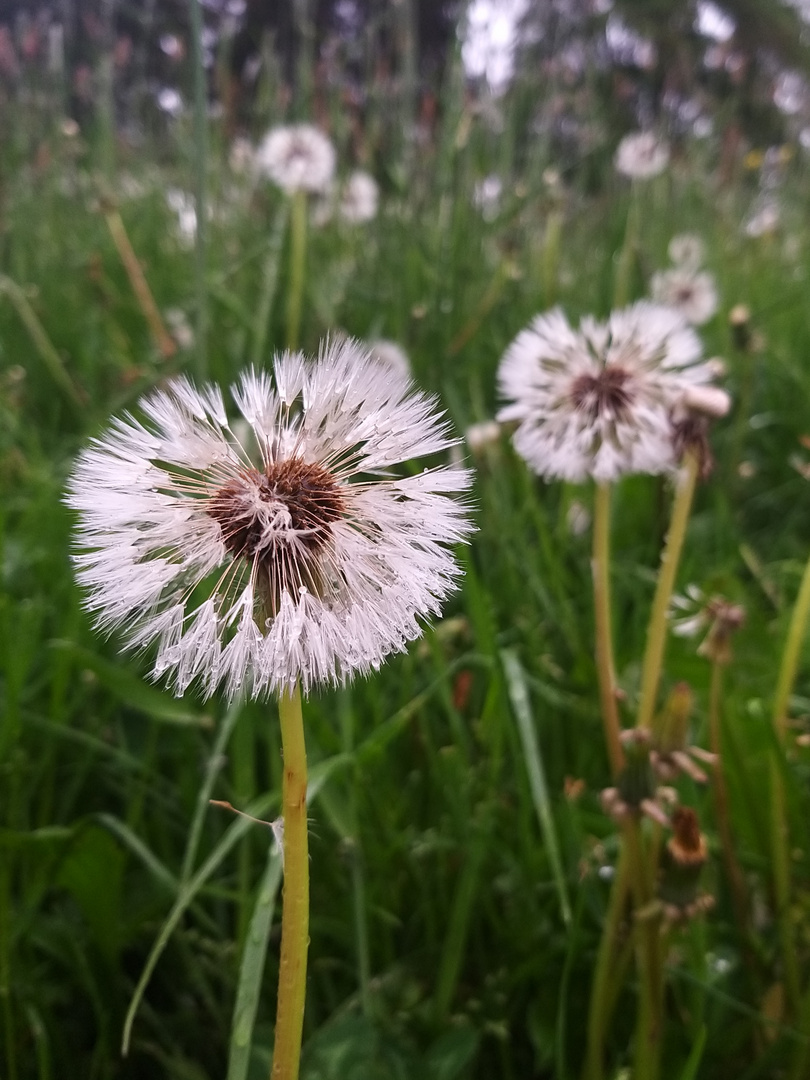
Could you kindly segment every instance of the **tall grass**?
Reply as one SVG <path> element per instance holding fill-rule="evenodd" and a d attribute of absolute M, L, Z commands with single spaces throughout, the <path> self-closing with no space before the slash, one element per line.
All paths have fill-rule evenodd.
<path fill-rule="evenodd" d="M 271 1052 L 278 935 L 272 904 L 278 877 L 267 832 L 206 807 L 208 794 L 270 819 L 281 782 L 280 734 L 267 709 L 247 702 L 236 719 L 216 702 L 176 701 L 142 679 L 145 665 L 92 634 L 70 575 L 69 516 L 59 501 L 73 456 L 114 411 L 132 407 L 141 391 L 205 360 L 210 376 L 226 383 L 246 364 L 285 346 L 287 237 L 281 195 L 228 171 L 226 147 L 213 129 L 204 179 L 211 207 L 204 266 L 207 349 L 159 353 L 105 223 L 96 175 L 106 142 L 63 135 L 48 110 L 28 101 L 10 110 L 2 156 L 4 226 L 0 237 L 0 472 L 0 691 L 0 1068 L 6 1077 L 220 1077 L 264 1075 Z M 477 458 L 477 533 L 460 593 L 425 639 L 371 680 L 313 698 L 307 709 L 307 742 L 315 781 L 310 813 L 312 921 L 303 1075 L 307 1077 L 574 1077 L 582 1066 L 589 994 L 617 850 L 617 835 L 597 796 L 610 779 L 599 719 L 590 592 L 590 537 L 570 531 L 568 511 L 589 493 L 545 485 L 529 476 L 505 439 Z M 748 610 L 723 693 L 724 765 L 733 838 L 752 901 L 755 959 L 749 965 L 722 867 L 710 791 L 680 782 L 710 838 L 712 914 L 679 930 L 668 954 L 664 1076 L 767 1077 L 789 1066 L 802 1044 L 786 1005 L 778 916 L 789 919 L 804 991 L 808 950 L 808 750 L 799 738 L 810 693 L 801 661 L 780 775 L 791 839 L 792 907 L 777 912 L 770 877 L 770 717 L 778 662 L 810 540 L 807 482 L 790 463 L 808 429 L 810 326 L 806 296 L 809 258 L 799 166 L 784 177 L 782 231 L 757 241 L 740 233 L 750 195 L 717 179 L 715 151 L 686 145 L 674 168 L 645 191 L 628 289 L 640 296 L 674 232 L 702 234 L 724 307 L 703 333 L 707 353 L 727 356 L 732 393 L 746 392 L 753 416 L 733 416 L 715 431 L 716 472 L 697 492 L 676 588 L 693 581 L 731 596 Z M 441 397 L 458 431 L 495 411 L 494 372 L 503 349 L 529 318 L 555 300 L 572 315 L 609 310 L 630 197 L 605 160 L 598 194 L 585 194 L 594 159 L 566 173 L 563 201 L 542 177 L 555 158 L 493 131 L 459 93 L 455 74 L 437 125 L 416 152 L 376 156 L 384 207 L 372 225 L 311 229 L 300 337 L 305 350 L 336 330 L 403 342 L 418 382 Z M 199 263 L 179 235 L 164 190 L 202 184 L 191 129 L 181 119 L 170 138 L 118 150 L 113 196 L 158 308 L 201 312 Z M 617 681 L 632 703 L 638 693 L 647 619 L 671 492 L 660 479 L 634 478 L 613 494 L 611 572 Z M 694 736 L 705 743 L 712 667 L 678 638 L 669 643 L 663 689 L 684 678 L 695 692 Z M 621 988 L 606 1039 L 611 1069 L 630 1061 L 634 987 Z M 761 349 L 735 352 L 724 315 L 737 302 L 749 304 Z M 476 182 L 493 170 L 504 182 L 500 207 L 486 220 L 473 201 Z M 134 1015 L 128 1057 L 119 1056 L 124 1020 L 156 940 L 163 944 Z M 264 973 L 240 965 L 245 940 L 257 932 L 270 940 Z M 240 1010 L 258 997 L 255 1025 L 247 1042 Z M 368 117 L 368 131 L 383 130 L 383 113 Z M 506 124 L 521 111 L 501 103 Z"/>

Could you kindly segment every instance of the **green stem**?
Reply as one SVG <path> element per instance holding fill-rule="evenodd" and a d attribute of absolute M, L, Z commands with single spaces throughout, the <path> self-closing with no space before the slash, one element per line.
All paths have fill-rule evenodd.
<path fill-rule="evenodd" d="M 610 565 L 609 531 L 610 509 L 610 486 L 597 483 L 595 494 L 594 510 L 592 567 L 594 598 L 596 645 L 596 658 L 602 717 L 612 777 L 616 779 L 624 763 L 624 753 L 621 745 L 612 642 L 609 571 Z"/>
<path fill-rule="evenodd" d="M 562 211 L 556 209 L 551 211 L 547 219 L 543 245 L 542 262 L 542 275 L 544 302 L 544 307 L 551 307 L 557 302 L 559 257 L 561 244 L 563 220 Z"/>
<path fill-rule="evenodd" d="M 610 1020 L 611 1002 L 615 1001 L 615 996 L 610 993 L 616 962 L 619 931 L 629 892 L 629 865 L 626 845 L 622 845 L 611 890 L 598 950 L 592 985 L 587 1026 L 587 1044 L 584 1074 L 587 1080 L 602 1080 L 604 1073 L 603 1063 L 605 1035 Z"/>
<path fill-rule="evenodd" d="M 634 184 L 631 193 L 623 244 L 617 263 L 614 290 L 614 308 L 624 307 L 629 302 L 630 286 L 630 279 L 632 268 L 639 222 L 639 196 Z"/>
<path fill-rule="evenodd" d="M 194 78 L 194 159 L 196 222 L 195 245 L 195 280 L 197 325 L 195 338 L 196 374 L 201 381 L 208 376 L 207 353 L 208 314 L 206 281 L 207 271 L 207 102 L 206 78 L 202 43 L 203 21 L 201 9 L 201 0 L 189 0 Z"/>
<path fill-rule="evenodd" d="M 624 836 L 627 847 L 634 904 L 637 966 L 639 979 L 639 995 L 633 1080 L 656 1080 L 659 1074 L 663 1021 L 663 967 L 660 960 L 658 919 L 645 914 L 653 897 L 649 885 L 649 876 L 646 872 L 640 822 L 632 817 L 625 823 Z"/>
<path fill-rule="evenodd" d="M 801 994 L 795 943 L 790 921 L 790 904 L 791 880 L 786 795 L 781 763 L 777 758 L 775 746 L 771 763 L 772 811 L 771 823 L 772 861 L 775 895 L 787 995 L 794 1017 L 799 1015 Z M 787 716 L 790 696 L 797 674 L 800 650 L 804 640 L 810 605 L 810 557 L 806 564 L 790 624 L 781 662 L 774 699 L 773 726 L 778 746 L 783 748 L 787 734 Z"/>
<path fill-rule="evenodd" d="M 667 616 L 684 541 L 696 483 L 699 465 L 697 455 L 687 450 L 682 467 L 678 474 L 676 494 L 673 506 L 670 526 L 662 556 L 647 636 L 642 672 L 637 727 L 652 728 L 657 693 L 661 672 L 667 636 Z"/>
<path fill-rule="evenodd" d="M 289 201 L 284 199 L 274 221 L 267 248 L 262 277 L 262 281 L 255 313 L 253 332 L 252 363 L 257 367 L 261 367 L 265 360 L 266 345 L 271 314 L 276 295 L 281 261 L 283 242 L 289 214 Z"/>
<path fill-rule="evenodd" d="M 2 1011 L 2 1020 L 5 1037 L 5 1074 L 8 1080 L 16 1080 L 18 1075 L 16 1051 L 17 1041 L 15 1034 L 14 1013 L 12 1001 L 11 942 L 11 927 L 13 914 L 11 910 L 10 870 L 7 855 L 0 866 L 0 1007 Z"/>
<path fill-rule="evenodd" d="M 735 852 L 731 827 L 723 761 L 721 719 L 723 665 L 715 661 L 712 665 L 709 700 L 709 748 L 716 757 L 713 774 L 713 787 L 716 818 L 723 860 L 727 874 L 733 909 L 743 944 L 743 955 L 749 968 L 753 970 L 754 955 L 751 946 L 751 938 L 748 923 L 748 905 L 744 875 Z"/>
<path fill-rule="evenodd" d="M 771 831 L 772 865 L 776 911 L 783 962 L 785 988 L 790 1011 L 793 1017 L 797 1017 L 800 1000 L 800 981 L 790 909 L 791 879 L 786 797 L 780 765 L 774 758 L 771 762 Z"/>
<path fill-rule="evenodd" d="M 82 410 L 85 404 L 84 394 L 78 389 L 68 372 L 60 355 L 50 340 L 24 291 L 17 283 L 4 275 L 0 275 L 0 295 L 4 295 L 10 300 L 38 351 L 51 377 L 75 408 Z"/>
<path fill-rule="evenodd" d="M 287 325 L 287 347 L 291 350 L 298 348 L 305 276 L 307 225 L 307 197 L 305 191 L 298 191 L 293 195 L 291 217 L 290 286 L 288 296 Z"/>
<path fill-rule="evenodd" d="M 278 995 L 274 1050 L 271 1080 L 297 1080 L 299 1067 L 305 1003 L 309 913 L 309 881 L 307 819 L 307 767 L 300 690 L 297 684 L 292 691 L 281 694 L 279 708 L 284 768 L 282 794 L 284 833 L 284 875 Z"/>
<path fill-rule="evenodd" d="M 802 1037 L 797 1040 L 793 1059 L 789 1075 L 789 1080 L 807 1080 L 808 1072 L 808 1058 L 810 1054 L 810 1039 L 806 1036 L 810 1028 L 810 985 L 807 986 L 802 1002 L 797 1025 Z"/>
<path fill-rule="evenodd" d="M 803 575 L 798 596 L 791 620 L 787 640 L 783 654 L 775 694 L 773 720 L 774 730 L 780 743 L 784 743 L 787 732 L 787 716 L 789 699 L 796 678 L 800 651 L 805 635 L 807 620 L 810 613 L 810 559 L 808 559 Z"/>

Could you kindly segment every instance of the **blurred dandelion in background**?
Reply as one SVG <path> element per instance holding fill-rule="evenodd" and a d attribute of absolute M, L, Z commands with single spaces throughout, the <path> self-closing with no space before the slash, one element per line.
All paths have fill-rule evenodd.
<path fill-rule="evenodd" d="M 719 300 L 714 278 L 709 272 L 696 270 L 684 264 L 654 274 L 651 280 L 651 295 L 656 302 L 672 307 L 680 313 L 692 325 L 703 325 L 717 312 Z"/>
<path fill-rule="evenodd" d="M 628 473 L 663 473 L 676 465 L 671 412 L 690 387 L 710 384 L 716 369 L 703 360 L 701 340 L 676 310 L 641 300 L 630 307 L 614 312 L 604 324 L 587 317 L 575 331 L 559 308 L 538 317 L 511 344 L 501 360 L 498 377 L 501 395 L 509 402 L 498 414 L 500 422 L 517 422 L 514 447 L 534 471 L 545 477 L 579 482 L 590 476 L 603 483 Z"/>
<path fill-rule="evenodd" d="M 369 222 L 377 216 L 379 201 L 379 188 L 374 178 L 368 172 L 357 170 L 350 174 L 341 186 L 338 206 L 340 217 L 348 224 L 359 224 Z"/>
<path fill-rule="evenodd" d="M 650 179 L 662 174 L 669 164 L 670 155 L 668 146 L 652 132 L 642 131 L 626 135 L 619 144 L 614 159 L 616 171 L 632 179 Z"/>
<path fill-rule="evenodd" d="M 306 124 L 274 127 L 267 134 L 256 151 L 255 162 L 257 171 L 266 177 L 289 194 L 301 191 L 318 194 L 327 192 L 334 176 L 336 164 L 336 153 L 331 141 L 316 127 Z"/>

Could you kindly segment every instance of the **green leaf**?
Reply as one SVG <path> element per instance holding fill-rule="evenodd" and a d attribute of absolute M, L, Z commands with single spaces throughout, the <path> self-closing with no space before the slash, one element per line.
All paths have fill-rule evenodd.
<path fill-rule="evenodd" d="M 698 1074 L 698 1070 L 703 1054 L 707 1037 L 707 1028 L 704 1023 L 701 1027 L 681 1076 L 679 1080 L 694 1080 Z"/>
<path fill-rule="evenodd" d="M 251 1058 L 252 1038 L 258 1006 L 268 943 L 277 894 L 282 876 L 282 863 L 280 855 L 275 846 L 271 846 L 266 869 L 259 887 L 255 906 L 246 938 L 241 964 L 231 1032 L 227 1080 L 246 1080 Z"/>
<path fill-rule="evenodd" d="M 457 1026 L 443 1033 L 431 1046 L 425 1057 L 425 1077 L 431 1080 L 458 1080 L 471 1064 L 479 1046 L 480 1036 L 476 1030 L 468 1026 Z"/>
<path fill-rule="evenodd" d="M 122 1054 L 128 1053 L 134 1019 L 150 979 L 159 959 L 181 918 L 200 890 L 219 867 L 228 853 L 248 830 L 255 827 L 255 823 L 246 817 L 239 816 L 231 824 L 197 872 L 181 885 L 174 903 L 151 950 L 134 992 L 127 1012 L 122 1039 Z M 309 804 L 316 798 L 323 784 L 335 769 L 345 766 L 353 758 L 347 754 L 340 754 L 316 765 L 310 772 L 307 796 Z M 248 806 L 245 813 L 255 818 L 264 816 L 280 799 L 279 793 L 275 791 L 263 795 Z"/>
<path fill-rule="evenodd" d="M 111 964 L 115 962 L 121 942 L 121 936 L 125 856 L 109 831 L 96 825 L 90 825 L 78 833 L 74 845 L 63 862 L 58 877 L 58 884 L 73 896 L 105 958 Z"/>

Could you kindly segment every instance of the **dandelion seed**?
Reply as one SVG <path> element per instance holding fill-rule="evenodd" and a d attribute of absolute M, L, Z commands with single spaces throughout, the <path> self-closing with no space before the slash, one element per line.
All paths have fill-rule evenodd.
<path fill-rule="evenodd" d="M 620 142 L 615 155 L 614 163 L 618 172 L 632 179 L 650 179 L 662 173 L 669 163 L 669 147 L 659 140 L 653 132 L 644 131 L 627 134 Z"/>
<path fill-rule="evenodd" d="M 566 526 L 570 534 L 576 537 L 584 535 L 591 528 L 591 512 L 585 504 L 575 499 L 569 506 L 566 513 Z"/>
<path fill-rule="evenodd" d="M 744 225 L 744 231 L 749 237 L 756 238 L 773 234 L 779 228 L 781 217 L 779 205 L 771 201 L 766 201 L 757 208 L 746 221 Z"/>
<path fill-rule="evenodd" d="M 289 194 L 301 191 L 318 194 L 328 192 L 335 171 L 336 157 L 333 145 L 323 133 L 311 125 L 300 124 L 274 128 L 267 134 L 257 150 L 255 162 L 257 171 L 267 177 Z"/>
<path fill-rule="evenodd" d="M 168 206 L 177 216 L 177 229 L 180 240 L 186 246 L 191 246 L 194 242 L 197 230 L 197 217 L 194 197 L 188 193 L 176 188 L 169 188 L 166 193 L 166 202 Z"/>
<path fill-rule="evenodd" d="M 501 179 L 497 175 L 492 174 L 477 182 L 473 192 L 473 203 L 480 211 L 485 221 L 493 221 L 500 210 L 503 188 Z"/>
<path fill-rule="evenodd" d="M 731 638 L 744 625 L 746 614 L 744 608 L 719 595 L 706 596 L 696 584 L 690 584 L 683 595 L 674 595 L 670 604 L 669 620 L 673 634 L 685 637 L 693 637 L 706 633 L 697 650 L 698 654 L 716 663 L 727 664 L 731 661 Z"/>
<path fill-rule="evenodd" d="M 369 173 L 359 170 L 350 174 L 341 187 L 338 208 L 341 219 L 350 224 L 361 224 L 372 220 L 377 216 L 379 201 L 379 188 L 375 180 Z"/>
<path fill-rule="evenodd" d="M 489 447 L 499 445 L 502 430 L 500 424 L 494 420 L 486 420 L 469 425 L 465 433 L 465 440 L 472 454 L 481 454 Z"/>
<path fill-rule="evenodd" d="M 249 174 L 255 167 L 255 150 L 249 139 L 242 137 L 238 137 L 233 140 L 229 152 L 228 161 L 231 171 L 239 175 Z"/>
<path fill-rule="evenodd" d="M 179 347 L 186 350 L 193 347 L 195 339 L 194 332 L 185 312 L 179 308 L 168 308 L 163 315 L 172 336 Z"/>
<path fill-rule="evenodd" d="M 207 696 L 220 684 L 231 699 L 241 691 L 254 696 L 343 681 L 355 672 L 366 673 L 422 632 L 419 620 L 437 614 L 460 572 L 447 546 L 466 539 L 472 530 L 464 503 L 453 497 L 470 489 L 471 472 L 440 467 L 397 479 L 392 469 L 407 458 L 440 453 L 454 443 L 433 400 L 388 372 L 353 341 L 326 345 L 316 363 L 292 353 L 276 359 L 272 373 L 247 371 L 231 392 L 252 432 L 259 452 L 252 461 L 235 437 L 218 387 L 196 387 L 184 378 L 142 400 L 145 422 L 125 415 L 78 457 L 66 500 L 80 515 L 75 563 L 80 583 L 88 590 L 86 605 L 104 631 L 122 628 L 129 648 L 156 646 L 153 677 L 166 674 L 178 695 L 195 681 Z"/>
<path fill-rule="evenodd" d="M 159 108 L 164 112 L 174 118 L 178 117 L 184 110 L 184 103 L 181 95 L 175 88 L 169 87 L 165 87 L 160 89 L 157 95 L 157 103 Z"/>
<path fill-rule="evenodd" d="M 681 313 L 687 321 L 693 325 L 701 325 L 706 322 L 716 313 L 718 306 L 718 296 L 713 276 L 705 271 L 697 271 L 683 265 L 653 274 L 651 281 L 651 295 L 655 301 L 673 308 Z"/>
<path fill-rule="evenodd" d="M 696 334 L 673 309 L 642 300 L 628 308 L 613 313 L 605 324 L 586 317 L 575 331 L 558 308 L 538 317 L 511 343 L 500 364 L 498 379 L 502 396 L 510 402 L 496 417 L 501 422 L 518 422 L 514 438 L 515 449 L 540 476 L 578 482 L 590 477 L 605 483 L 628 473 L 660 473 L 676 466 L 672 412 L 689 387 L 708 385 L 715 373 L 712 365 L 702 360 L 702 346 Z"/>
<path fill-rule="evenodd" d="M 699 236 L 692 234 L 681 234 L 672 238 L 668 247 L 668 253 L 673 265 L 687 269 L 696 270 L 702 265 L 705 255 L 705 249 L 703 241 Z"/>

